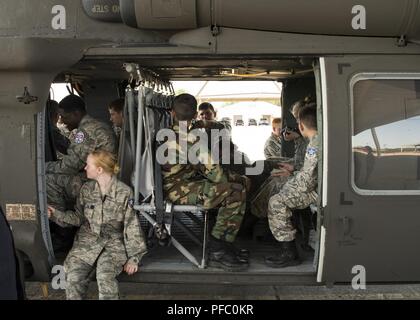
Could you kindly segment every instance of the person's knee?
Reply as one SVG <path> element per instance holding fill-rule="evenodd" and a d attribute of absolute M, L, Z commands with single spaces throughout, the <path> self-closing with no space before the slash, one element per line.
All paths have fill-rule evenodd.
<path fill-rule="evenodd" d="M 84 280 L 86 280 L 92 268 L 92 267 L 85 263 L 81 260 L 76 257 L 70 256 L 64 262 L 64 269 L 66 276 L 66 281 L 69 283 L 76 283 L 76 284 Z"/>
<path fill-rule="evenodd" d="M 122 270 L 122 266 L 113 265 L 108 263 L 104 263 L 100 264 L 98 262 L 97 271 L 97 276 L 96 276 L 98 281 L 105 281 L 115 280 L 116 277 L 120 274 Z"/>
<path fill-rule="evenodd" d="M 100 271 L 97 270 L 96 278 L 98 283 L 111 283 L 115 281 L 116 275 L 116 274 L 112 272 L 108 272 Z"/>

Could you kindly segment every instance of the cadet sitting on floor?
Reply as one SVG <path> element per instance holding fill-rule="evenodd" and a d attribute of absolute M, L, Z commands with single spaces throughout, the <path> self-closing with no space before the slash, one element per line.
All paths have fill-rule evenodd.
<path fill-rule="evenodd" d="M 129 204 L 129 200 L 134 196 L 130 188 L 115 177 L 118 172 L 115 157 L 112 153 L 103 150 L 99 150 L 89 154 L 85 169 L 88 178 L 92 179 L 83 185 L 74 211 L 64 212 L 50 206 L 48 208 L 48 213 L 51 220 L 58 221 L 67 225 L 80 226 L 73 246 L 64 263 L 66 275 L 66 299 L 84 299 L 88 288 L 91 272 L 95 268 L 99 292 L 99 299 L 119 299 L 118 283 L 116 277 L 124 270 L 130 275 L 138 271 L 138 262 L 146 252 L 146 246 L 143 234 L 136 214 Z"/>
<path fill-rule="evenodd" d="M 279 243 L 279 252 L 274 256 L 266 257 L 266 264 L 270 266 L 279 268 L 289 266 L 296 265 L 300 263 L 297 252 L 295 241 L 296 230 L 293 225 L 291 220 L 292 214 L 292 209 L 302 209 L 307 207 L 312 203 L 316 202 L 317 196 L 317 179 L 318 157 L 318 139 L 316 115 L 316 104 L 311 104 L 301 109 L 299 113 L 299 129 L 303 137 L 308 138 L 309 142 L 306 152 L 303 168 L 288 179 L 278 194 L 271 197 L 268 206 L 268 217 L 270 229 L 273 235 Z M 294 170 L 292 164 L 284 168 L 290 172 Z"/>

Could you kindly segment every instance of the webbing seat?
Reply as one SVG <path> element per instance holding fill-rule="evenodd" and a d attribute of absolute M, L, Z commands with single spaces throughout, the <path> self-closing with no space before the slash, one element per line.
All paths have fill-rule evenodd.
<path fill-rule="evenodd" d="M 174 205 L 169 201 L 165 201 L 163 189 L 161 169 L 155 155 L 158 144 L 156 137 L 158 131 L 169 126 L 171 121 L 169 103 L 171 97 L 156 92 L 151 88 L 142 87 L 140 80 L 140 85 L 135 89 L 128 85 L 126 92 L 126 103 L 124 109 L 125 119 L 123 132 L 129 132 L 121 147 L 130 147 L 134 166 L 134 174 L 131 183 L 134 188 L 134 199 L 133 208 L 151 224 L 155 236 L 162 245 L 172 245 L 192 263 L 200 268 L 206 268 L 206 252 L 208 233 L 208 212 L 199 206 L 185 205 Z M 177 240 L 172 233 L 172 225 L 176 225 L 180 229 L 195 243 L 201 246 L 201 255 L 198 259 Z M 203 232 L 202 237 L 195 233 L 178 218 L 179 213 L 187 216 L 198 225 L 203 225 Z M 120 149 L 121 154 L 127 153 Z M 139 70 L 138 65 L 133 68 Z M 203 217 L 202 221 L 199 216 Z"/>

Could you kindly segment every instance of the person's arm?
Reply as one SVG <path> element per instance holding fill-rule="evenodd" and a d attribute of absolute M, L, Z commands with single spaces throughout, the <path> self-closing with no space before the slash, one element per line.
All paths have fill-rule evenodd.
<path fill-rule="evenodd" d="M 264 148 L 264 154 L 266 159 L 275 158 L 280 158 L 282 155 L 282 149 L 281 142 L 279 138 L 275 138 L 271 135 L 266 142 Z"/>
<path fill-rule="evenodd" d="M 131 191 L 130 194 L 127 198 L 124 204 L 123 210 L 125 210 L 124 227 L 124 242 L 127 255 L 128 259 L 124 267 L 124 269 L 129 275 L 137 272 L 138 264 L 141 260 L 143 256 L 147 253 L 147 248 L 145 239 L 137 214 L 129 204 L 129 199 L 133 199 L 133 194 Z"/>
<path fill-rule="evenodd" d="M 299 138 L 302 136 L 298 133 L 294 131 L 291 131 L 285 130 L 283 134 L 285 141 L 294 141 Z"/>
<path fill-rule="evenodd" d="M 75 138 L 70 145 L 67 151 L 67 155 L 64 155 L 62 159 L 57 161 L 51 162 L 46 163 L 46 173 L 75 174 L 84 168 L 86 159 L 88 155 L 92 151 L 92 144 L 89 137 L 86 132 L 82 131 L 78 131 L 75 136 Z"/>
<path fill-rule="evenodd" d="M 264 153 L 265 159 L 269 159 L 273 157 L 273 156 L 270 145 L 271 135 L 267 140 L 264 145 Z"/>
<path fill-rule="evenodd" d="M 288 177 L 292 175 L 294 171 L 294 167 L 292 164 L 283 162 L 278 164 L 278 168 L 272 171 L 271 176 L 276 177 Z"/>
<path fill-rule="evenodd" d="M 294 175 L 287 183 L 293 184 L 299 192 L 308 192 L 313 191 L 316 187 L 317 176 L 318 154 L 318 147 L 316 146 L 309 145 L 306 151 L 304 164 L 302 169 L 294 173 Z"/>
<path fill-rule="evenodd" d="M 53 130 L 53 137 L 55 146 L 57 151 L 64 155 L 67 155 L 67 151 L 70 145 L 70 140 L 62 134 L 58 128 L 54 127 Z"/>
<path fill-rule="evenodd" d="M 224 174 L 224 172 L 222 166 L 218 164 L 205 164 L 203 169 L 203 173 L 204 175 L 210 182 L 217 183 L 227 182 L 227 178 Z"/>
<path fill-rule="evenodd" d="M 77 198 L 74 212 L 73 210 L 68 210 L 64 212 L 56 209 L 48 205 L 48 215 L 51 220 L 59 225 L 63 227 L 74 226 L 81 226 L 85 218 L 84 213 L 84 205 L 83 194 L 84 190 L 83 186 L 80 194 Z"/>
<path fill-rule="evenodd" d="M 295 140 L 295 148 L 294 163 L 294 167 L 297 171 L 302 169 L 304 165 L 305 158 L 308 144 L 307 140 L 304 139 L 306 138 L 301 137 Z"/>
<path fill-rule="evenodd" d="M 222 166 L 218 164 L 218 160 L 214 158 L 211 152 L 207 149 L 205 150 L 200 150 L 198 158 L 199 165 L 199 170 L 202 176 L 203 176 L 211 182 L 216 183 L 227 182 L 227 177 L 224 173 Z"/>

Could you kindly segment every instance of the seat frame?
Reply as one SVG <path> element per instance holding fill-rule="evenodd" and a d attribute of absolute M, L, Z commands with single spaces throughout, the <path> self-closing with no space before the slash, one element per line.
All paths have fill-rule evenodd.
<path fill-rule="evenodd" d="M 130 134 L 130 145 L 132 149 L 134 167 L 134 198 L 133 209 L 138 211 L 153 227 L 155 235 L 157 234 L 156 230 L 166 230 L 167 234 L 170 238 L 170 243 L 184 256 L 192 263 L 199 268 L 205 268 L 207 265 L 207 254 L 206 254 L 208 238 L 208 211 L 200 206 L 190 205 L 174 205 L 168 200 L 163 202 L 164 212 L 162 218 L 162 210 L 159 210 L 156 198 L 163 199 L 163 192 L 162 183 L 157 183 L 155 176 L 152 180 L 154 196 L 148 197 L 149 203 L 140 200 L 140 184 L 141 178 L 140 173 L 141 155 L 144 148 L 151 148 L 151 154 L 155 156 L 150 141 L 143 146 L 143 140 L 147 141 L 146 130 L 150 130 L 147 123 L 148 119 L 145 115 L 146 106 L 144 102 L 145 96 L 145 91 L 141 86 L 143 76 L 142 71 L 137 64 L 129 70 L 133 70 L 129 77 L 136 79 L 138 85 L 137 90 L 129 85 L 126 91 L 126 97 L 125 114 L 128 115 L 128 123 Z M 191 239 L 196 243 L 201 245 L 201 257 L 197 258 L 188 250 L 171 234 L 172 224 L 177 225 Z M 199 239 L 189 228 L 182 223 L 177 216 L 178 213 L 185 213 L 195 222 L 199 225 L 200 219 L 195 215 L 200 214 L 204 217 L 203 226 L 203 238 Z M 134 119 L 136 105 L 137 103 L 137 129 Z M 156 132 L 158 128 L 154 128 Z M 161 177 L 156 178 L 161 179 Z"/>

